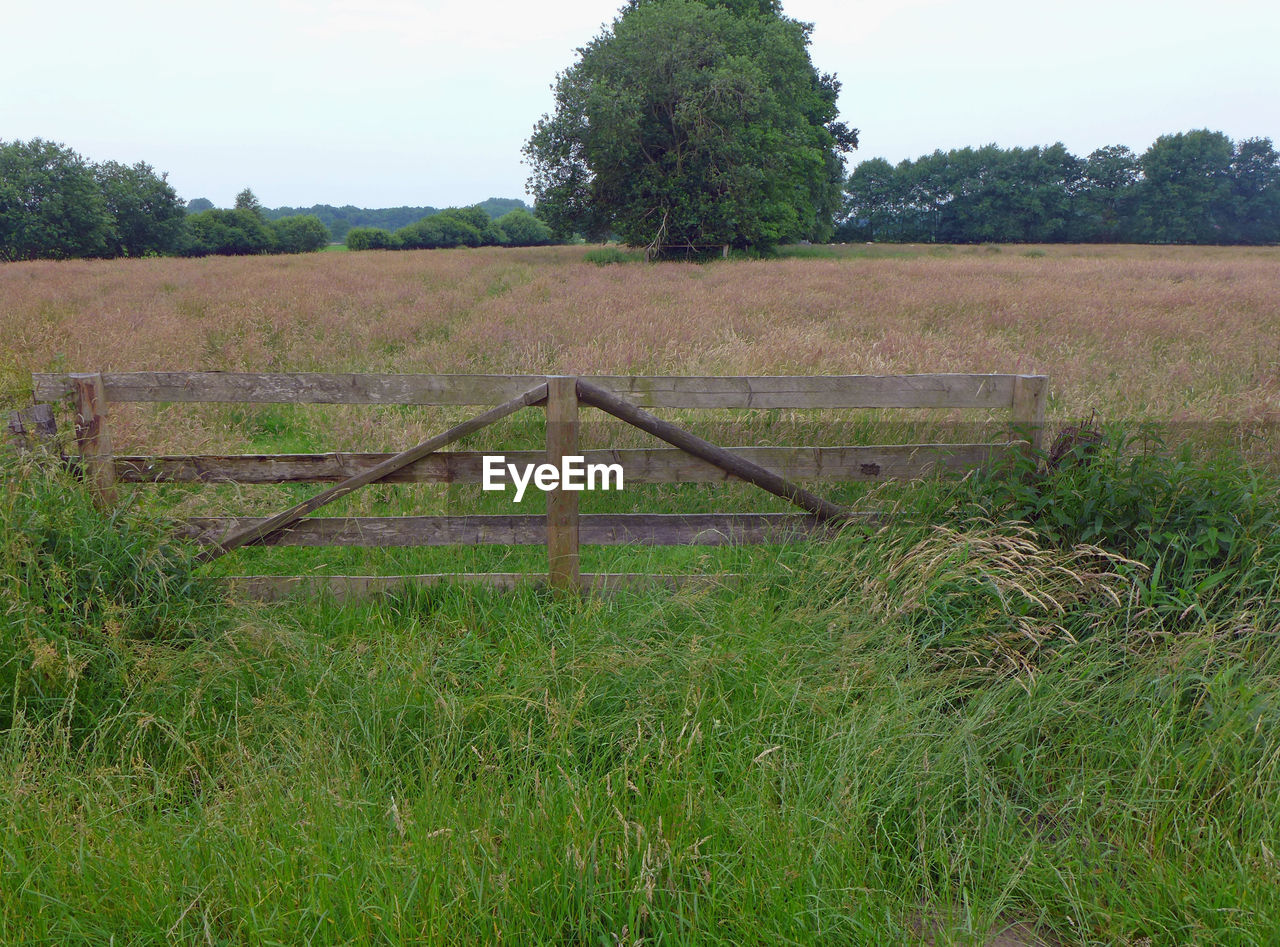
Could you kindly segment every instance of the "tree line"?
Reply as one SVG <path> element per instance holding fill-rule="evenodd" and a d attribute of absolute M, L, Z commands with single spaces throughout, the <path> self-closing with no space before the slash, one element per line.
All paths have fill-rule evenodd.
<path fill-rule="evenodd" d="M 325 204 L 318 204 L 310 207 L 292 207 L 266 208 L 265 213 L 270 221 L 290 216 L 305 215 L 317 217 L 328 230 L 334 242 L 344 242 L 348 231 L 354 227 L 369 227 L 394 231 L 446 209 L 429 206 L 403 206 L 388 208 L 364 208 L 351 205 L 337 206 Z M 492 218 L 497 218 L 514 209 L 533 210 L 521 199 L 492 197 L 473 206 L 481 208 Z M 212 203 L 197 199 L 188 204 L 188 210 L 208 209 Z"/>
<path fill-rule="evenodd" d="M 265 208 L 248 187 L 239 193 L 232 208 L 218 208 L 205 197 L 184 204 L 165 176 L 143 161 L 130 166 L 115 162 L 91 163 L 65 145 L 39 139 L 0 143 L 0 261 L 52 258 L 237 255 L 318 251 L 335 239 L 346 239 L 349 246 L 399 248 L 498 245 L 532 245 L 550 242 L 550 230 L 518 199 L 493 198 L 472 207 L 440 210 L 431 207 L 375 209 L 318 205 L 312 208 Z"/>
<path fill-rule="evenodd" d="M 232 210 L 207 209 L 191 215 L 165 176 L 144 162 L 127 165 L 112 161 L 93 164 L 65 145 L 36 138 L 29 141 L 0 142 L 0 261 L 88 257 L 103 258 L 148 256 L 310 252 L 325 246 L 330 238 L 327 229 L 311 214 L 270 219 L 249 189 L 242 192 Z"/>
<path fill-rule="evenodd" d="M 994 145 L 935 153 L 894 165 L 880 158 L 861 162 L 844 181 L 842 208 L 826 188 L 842 149 L 853 145 L 857 133 L 832 125 L 831 111 L 816 110 L 803 119 L 819 144 L 793 155 L 792 167 L 809 167 L 808 186 L 794 178 L 773 200 L 762 192 L 743 204 L 707 202 L 735 175 L 760 184 L 751 159 L 734 173 L 727 161 L 752 151 L 740 142 L 695 142 L 696 135 L 728 133 L 704 113 L 696 113 L 696 128 L 663 142 L 658 130 L 640 135 L 638 156 L 625 159 L 643 185 L 633 192 L 615 167 L 584 158 L 596 146 L 613 161 L 627 149 L 609 111 L 589 129 L 578 112 L 543 117 L 526 151 L 535 156 L 536 216 L 519 200 L 492 199 L 466 208 L 310 208 L 340 221 L 348 249 L 417 249 L 468 246 L 531 246 L 581 236 L 669 246 L 724 244 L 762 249 L 793 239 L 919 242 L 1032 242 L 1270 244 L 1280 242 L 1280 157 L 1268 137 L 1234 142 L 1224 133 L 1204 130 L 1161 136 L 1140 156 L 1121 144 L 1101 148 L 1080 159 L 1061 145 L 1003 149 Z M 319 213 L 295 213 L 296 208 L 265 209 L 248 188 L 224 211 L 202 197 L 184 206 L 165 176 L 147 164 L 91 163 L 61 144 L 37 139 L 0 143 L 0 261 L 47 258 L 280 253 L 317 251 L 334 237 Z M 717 29 L 747 35 L 789 26 L 766 0 L 740 9 L 705 7 L 685 0 L 652 0 L 629 9 L 669 14 L 674 24 L 702 23 L 704 52 L 714 60 Z M 636 46 L 617 51 L 618 37 L 602 36 L 591 49 L 619 56 L 630 70 L 644 70 L 662 50 L 650 40 L 672 24 L 660 21 L 624 38 Z M 571 70 L 558 87 L 565 106 L 600 93 L 607 105 L 618 87 L 611 58 L 599 77 Z M 797 59 L 788 67 L 806 75 L 818 103 L 830 103 L 838 83 Z M 666 98 L 645 103 L 644 111 L 676 115 L 668 106 L 685 101 L 680 92 L 662 85 Z M 660 180 L 673 150 L 681 165 L 664 193 Z M 808 35 L 802 28 L 779 47 L 804 53 Z M 718 162 L 710 173 L 698 165 L 703 159 Z M 700 82 L 693 68 L 681 82 Z M 739 18 L 764 23 L 742 29 Z M 353 224 L 353 220 L 379 221 L 383 226 Z"/>
<path fill-rule="evenodd" d="M 353 227 L 346 234 L 346 244 L 349 250 L 397 249 L 428 249 L 489 246 L 535 246 L 553 243 L 551 227 L 522 207 L 517 207 L 494 219 L 483 204 L 460 208 L 449 208 L 426 216 L 394 231 L 383 228 Z"/>
<path fill-rule="evenodd" d="M 1159 137 L 1141 156 L 1121 144 L 1100 148 L 1083 158 L 1072 155 L 1061 142 L 1045 147 L 1003 149 L 994 145 L 935 153 L 892 165 L 880 157 L 859 163 L 847 180 L 844 216 L 836 231 L 836 240 L 904 242 L 1045 242 L 1193 244 L 1270 244 L 1280 242 L 1280 157 L 1268 137 L 1234 142 L 1222 132 L 1198 130 Z"/>

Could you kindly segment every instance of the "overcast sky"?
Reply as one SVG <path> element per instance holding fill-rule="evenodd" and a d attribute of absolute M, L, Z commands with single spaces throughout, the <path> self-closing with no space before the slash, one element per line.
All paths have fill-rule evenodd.
<path fill-rule="evenodd" d="M 553 76 L 573 62 L 575 50 L 612 20 L 623 0 L 222 0 L 218 4 L 163 0 L 65 0 L 42 4 L 5 0 L 0 20 L 0 140 L 44 138 L 64 143 L 91 160 L 145 161 L 165 173 L 184 200 L 204 196 L 225 207 L 248 185 L 265 205 L 462 205 L 494 196 L 523 197 L 528 170 L 519 151 L 539 116 L 550 109 Z M 815 24 L 811 54 L 816 67 L 841 78 L 841 118 L 861 130 L 861 147 L 850 162 L 884 156 L 892 161 L 965 145 L 1027 146 L 1062 141 L 1079 156 L 1105 144 L 1126 144 L 1140 153 L 1160 134 L 1206 127 L 1232 136 L 1280 138 L 1280 5 L 1274 0 L 1080 0 L 1074 3 L 1038 3 L 1033 0 L 784 0 L 785 14 Z"/>

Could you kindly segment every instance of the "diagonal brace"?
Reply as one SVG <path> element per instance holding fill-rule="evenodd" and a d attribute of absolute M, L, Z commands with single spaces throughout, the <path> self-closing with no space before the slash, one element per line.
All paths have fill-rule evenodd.
<path fill-rule="evenodd" d="M 849 518 L 849 511 L 758 465 L 655 416 L 605 389 L 579 378 L 577 382 L 578 397 L 581 402 L 592 405 L 709 463 L 776 496 L 787 500 L 812 514 L 820 521 L 841 521 Z"/>
<path fill-rule="evenodd" d="M 235 533 L 197 555 L 196 562 L 201 563 L 211 561 L 241 546 L 261 541 L 289 527 L 308 514 L 364 486 L 377 481 L 466 436 L 494 423 L 524 407 L 546 401 L 548 386 L 544 383 L 515 398 L 491 409 L 386 460 L 372 468 L 343 481 L 305 501 L 258 524 Z"/>

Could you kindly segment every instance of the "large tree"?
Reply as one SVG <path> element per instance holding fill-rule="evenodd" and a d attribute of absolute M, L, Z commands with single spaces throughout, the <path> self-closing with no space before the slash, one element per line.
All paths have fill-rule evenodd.
<path fill-rule="evenodd" d="M 595 238 L 612 233 L 628 243 L 653 247 L 723 245 L 766 249 L 788 239 L 828 237 L 840 196 L 844 153 L 856 146 L 856 132 L 836 120 L 839 85 L 833 76 L 818 74 L 808 55 L 810 26 L 782 16 L 776 3 L 765 0 L 639 0 L 630 4 L 607 30 L 579 51 L 578 61 L 556 79 L 554 113 L 541 118 L 524 150 L 534 170 L 530 183 L 540 215 L 561 235 L 576 231 Z"/>
<path fill-rule="evenodd" d="M 0 142 L 0 260 L 110 256 L 112 218 L 91 166 L 73 150 L 62 145 L 36 138 L 29 141 Z"/>
<path fill-rule="evenodd" d="M 112 221 L 109 253 L 113 256 L 142 256 L 148 254 L 165 254 L 175 251 L 180 241 L 185 214 L 184 206 L 164 173 L 157 174 L 152 167 L 143 161 L 130 166 L 110 161 L 95 166 L 94 173 Z"/>
<path fill-rule="evenodd" d="M 892 218 L 895 199 L 897 198 L 893 166 L 883 158 L 873 158 L 859 164 L 851 174 L 846 185 L 847 199 L 844 209 L 846 221 L 840 229 L 840 237 L 844 239 L 863 239 L 871 241 L 884 236 L 882 231 L 885 221 Z"/>
<path fill-rule="evenodd" d="M 1113 242 L 1125 238 L 1132 239 L 1131 208 L 1134 193 L 1141 176 L 1141 164 L 1139 158 L 1125 145 L 1112 145 L 1097 149 L 1086 158 L 1082 171 L 1083 177 L 1075 224 L 1072 233 L 1073 239 L 1082 242 Z"/>
<path fill-rule="evenodd" d="M 1143 176 L 1138 192 L 1137 225 L 1145 240 L 1157 243 L 1223 243 L 1231 241 L 1232 199 L 1231 169 L 1234 152 L 1233 143 L 1224 133 L 1205 129 L 1159 137 L 1143 155 L 1141 161 Z"/>
<path fill-rule="evenodd" d="M 1236 145 L 1231 167 L 1232 180 L 1231 239 L 1235 242 L 1255 244 L 1277 242 L 1280 238 L 1280 158 L 1269 137 L 1244 140 Z"/>

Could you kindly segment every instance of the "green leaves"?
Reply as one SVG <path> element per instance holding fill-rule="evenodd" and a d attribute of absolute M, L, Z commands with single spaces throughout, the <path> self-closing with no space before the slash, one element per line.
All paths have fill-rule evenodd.
<path fill-rule="evenodd" d="M 252 210 L 243 208 L 231 210 L 213 209 L 189 215 L 186 221 L 188 245 L 183 249 L 186 255 L 200 256 L 211 255 L 247 255 L 269 252 L 273 243 L 272 230 L 262 216 Z"/>
<path fill-rule="evenodd" d="M 70 148 L 36 138 L 26 142 L 0 143 L 0 261 L 108 255 L 111 242 L 113 220 L 90 165 Z"/>
<path fill-rule="evenodd" d="M 0 261 L 50 258 L 140 256 L 173 252 L 182 238 L 184 207 L 166 179 L 143 161 L 130 166 L 111 161 L 93 166 L 68 147 L 39 139 L 24 142 L 0 143 Z"/>
<path fill-rule="evenodd" d="M 1160 137 L 1140 158 L 1125 146 L 1106 146 L 1080 160 L 1059 143 L 1046 147 L 1002 149 L 994 145 L 941 151 L 892 167 L 881 158 L 860 163 L 846 182 L 847 201 L 840 229 L 843 238 L 950 242 L 1024 242 L 1273 243 L 1280 239 L 1280 158 L 1269 139 L 1252 139 L 1235 144 L 1223 133 L 1204 130 Z"/>
<path fill-rule="evenodd" d="M 164 174 L 158 174 L 144 162 L 129 166 L 107 161 L 94 169 L 95 177 L 112 220 L 112 227 L 108 255 L 136 257 L 173 252 L 180 241 L 185 214 L 183 205 Z"/>
<path fill-rule="evenodd" d="M 273 234 L 273 251 L 280 253 L 296 253 L 313 252 L 319 250 L 329 242 L 330 235 L 328 230 L 320 220 L 313 215 L 295 215 L 272 221 L 270 226 Z"/>
<path fill-rule="evenodd" d="M 557 79 L 555 112 L 540 119 L 524 151 L 534 168 L 530 183 L 541 214 L 561 236 L 576 231 L 594 239 L 611 232 L 630 244 L 656 247 L 722 245 L 766 250 L 781 241 L 828 233 L 842 170 L 839 154 L 855 144 L 853 134 L 835 122 L 836 80 L 818 74 L 808 59 L 806 27 L 781 16 L 771 4 L 712 4 L 680 0 L 654 0 L 629 6 L 608 31 L 580 50 L 580 60 Z"/>
<path fill-rule="evenodd" d="M 1141 604 L 1174 623 L 1211 614 L 1217 602 L 1235 603 L 1272 594 L 1280 567 L 1280 512 L 1274 504 L 1274 481 L 1225 455 L 1206 460 L 1193 456 L 1188 448 L 1169 452 L 1151 429 L 1128 433 L 1116 428 L 1099 444 L 1078 447 L 1060 460 L 1056 468 L 1041 473 L 1027 467 L 1017 476 L 993 477 L 982 490 L 989 514 L 1028 523 L 1043 540 L 1062 549 L 1085 543 L 1145 564 L 1151 570 L 1141 584 Z"/>
<path fill-rule="evenodd" d="M 536 246 L 548 244 L 552 239 L 551 229 L 544 222 L 525 210 L 516 207 L 493 222 L 504 236 L 506 244 L 513 246 Z"/>
<path fill-rule="evenodd" d="M 1148 232 L 1150 241 L 1162 243 L 1203 243 L 1224 242 L 1222 230 L 1230 213 L 1230 167 L 1233 155 L 1233 143 L 1224 133 L 1203 130 L 1160 137 L 1142 157 L 1143 179 L 1138 192 L 1139 208 L 1138 215 L 1139 225 Z"/>

